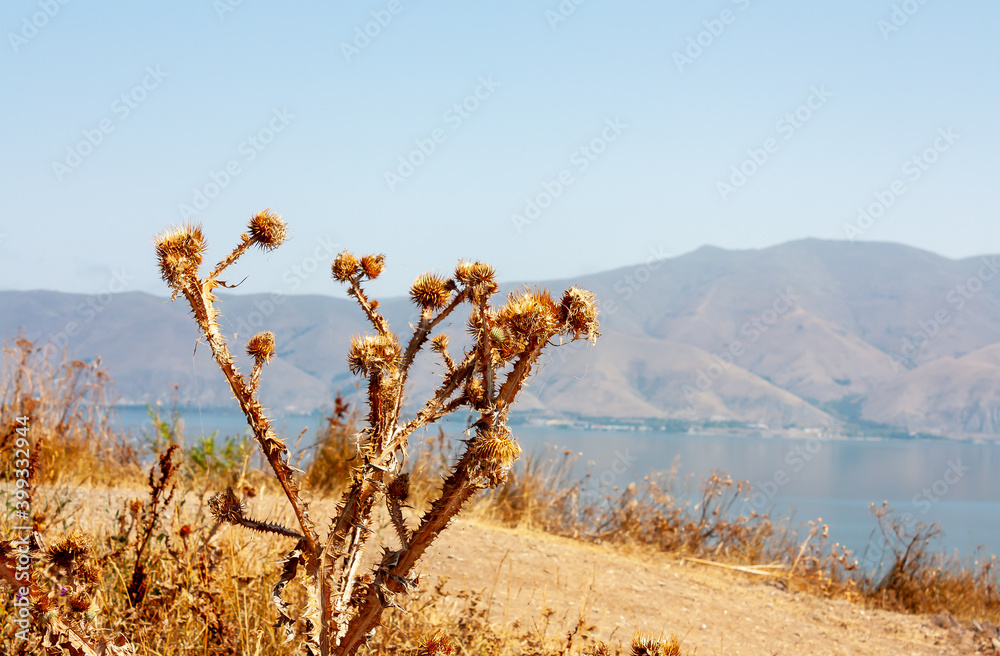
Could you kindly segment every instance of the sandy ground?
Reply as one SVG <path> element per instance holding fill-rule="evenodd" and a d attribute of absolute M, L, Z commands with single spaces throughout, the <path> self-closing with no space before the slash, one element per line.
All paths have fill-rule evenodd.
<path fill-rule="evenodd" d="M 924 655 L 993 653 L 976 650 L 981 637 L 968 628 L 939 629 L 929 617 L 868 610 L 843 600 L 829 600 L 799 592 L 790 592 L 751 575 L 714 568 L 656 554 L 637 556 L 610 549 L 537 533 L 499 528 L 466 520 L 456 522 L 435 544 L 421 567 L 432 583 L 436 577 L 448 577 L 447 590 L 484 590 L 492 600 L 492 614 L 499 621 L 531 621 L 548 608 L 555 611 L 550 624 L 553 634 L 573 625 L 581 613 L 597 638 L 626 641 L 636 629 L 657 634 L 676 633 L 701 656 L 732 656 L 901 654 Z"/>

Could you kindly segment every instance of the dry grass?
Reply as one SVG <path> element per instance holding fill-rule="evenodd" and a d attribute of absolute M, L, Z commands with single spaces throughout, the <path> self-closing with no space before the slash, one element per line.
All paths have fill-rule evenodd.
<path fill-rule="evenodd" d="M 107 485 L 139 472 L 137 451 L 120 429 L 113 411 L 111 383 L 99 360 L 89 363 L 71 359 L 50 344 L 19 337 L 3 345 L 0 373 L 0 451 L 9 452 L 17 435 L 17 417 L 28 417 L 33 441 L 32 458 L 39 482 L 50 483 L 85 480 L 95 484 Z M 9 463 L 0 472 L 9 476 Z"/>
<path fill-rule="evenodd" d="M 879 607 L 914 613 L 932 613 L 947 612 L 961 618 L 987 620 L 1000 625 L 1000 582 L 997 575 L 999 562 L 996 555 L 977 554 L 970 558 L 961 559 L 932 551 L 931 545 L 940 532 L 938 525 L 907 521 L 894 516 L 890 507 L 885 502 L 880 506 L 871 505 L 883 540 L 879 548 L 883 557 L 874 571 L 863 575 L 859 582 L 859 588 L 866 599 Z"/>

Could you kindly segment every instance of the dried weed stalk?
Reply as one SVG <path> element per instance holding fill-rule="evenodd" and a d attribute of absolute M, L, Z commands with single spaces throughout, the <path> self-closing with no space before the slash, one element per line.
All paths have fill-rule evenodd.
<path fill-rule="evenodd" d="M 386 608 L 397 606 L 396 596 L 417 587 L 412 568 L 474 492 L 501 484 L 521 450 L 507 425 L 509 411 L 545 347 L 566 340 L 596 340 L 599 334 L 594 294 L 572 286 L 558 301 L 542 290 L 512 292 L 498 308 L 490 304 L 498 289 L 494 269 L 484 263 L 460 262 L 451 278 L 429 273 L 419 276 L 409 291 L 421 317 L 404 345 L 363 289 L 363 282 L 377 278 L 385 266 L 384 255 L 355 256 L 344 250 L 332 263 L 333 278 L 346 285 L 375 331 L 352 339 L 347 366 L 367 381 L 368 422 L 358 438 L 357 463 L 324 540 L 320 536 L 300 492 L 285 443 L 276 436 L 256 394 L 262 369 L 275 354 L 275 336 L 268 331 L 252 336 L 246 348 L 254 363 L 249 378 L 239 372 L 219 325 L 214 290 L 228 286 L 218 277 L 253 245 L 272 251 L 286 239 L 286 223 L 268 210 L 254 216 L 236 248 L 203 278 L 199 272 L 207 245 L 200 226 L 181 225 L 156 236 L 155 245 L 162 275 L 174 294 L 186 298 L 216 361 L 228 381 L 260 447 L 295 514 L 299 531 L 247 519 L 236 496 L 228 491 L 212 500 L 216 518 L 258 530 L 299 538 L 283 563 L 283 573 L 272 594 L 288 639 L 293 638 L 295 623 L 280 595 L 289 581 L 301 576 L 309 597 L 301 616 L 306 627 L 305 649 L 311 653 L 347 655 L 355 653 L 374 633 Z M 415 527 L 407 526 L 400 510 L 408 495 L 401 469 L 412 432 L 464 407 L 478 415 L 462 454 L 450 470 L 437 497 Z M 443 381 L 413 417 L 403 418 L 403 398 L 409 372 L 419 351 L 428 345 L 444 364 Z M 382 556 L 370 575 L 361 571 L 361 562 L 373 531 L 373 510 L 383 501 L 387 506 L 399 540 L 399 548 L 382 545 Z M 443 320 L 464 303 L 469 306 L 470 347 L 456 359 L 444 334 L 431 335 Z"/>

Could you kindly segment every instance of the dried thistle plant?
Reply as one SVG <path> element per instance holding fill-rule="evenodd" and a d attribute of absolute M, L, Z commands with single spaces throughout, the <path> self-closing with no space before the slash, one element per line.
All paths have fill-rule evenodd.
<path fill-rule="evenodd" d="M 254 244 L 271 251 L 287 238 L 282 219 L 268 210 L 254 216 L 236 248 L 203 278 L 199 272 L 207 246 L 200 226 L 181 225 L 158 235 L 154 242 L 162 276 L 175 298 L 183 295 L 295 514 L 299 530 L 251 520 L 231 489 L 216 495 L 209 505 L 218 520 L 296 538 L 297 543 L 284 560 L 281 578 L 272 593 L 287 639 L 293 639 L 295 623 L 281 594 L 288 582 L 300 576 L 309 598 L 300 615 L 306 627 L 305 650 L 312 654 L 354 655 L 379 626 L 383 612 L 418 584 L 412 570 L 427 549 L 476 491 L 501 484 L 521 450 L 507 425 L 509 411 L 546 346 L 583 339 L 593 342 L 599 335 L 597 304 L 593 293 L 572 286 L 557 301 L 544 291 L 515 291 L 499 306 L 490 305 L 498 290 L 494 268 L 480 262 L 460 262 L 451 278 L 432 273 L 420 275 L 409 292 L 421 317 L 404 345 L 363 289 L 363 282 L 377 278 L 385 267 L 385 256 L 340 253 L 330 267 L 334 279 L 345 284 L 371 324 L 373 333 L 353 338 L 347 360 L 350 371 L 367 379 L 367 423 L 358 440 L 358 463 L 324 539 L 319 535 L 298 488 L 285 445 L 275 434 L 257 396 L 262 369 L 274 354 L 275 335 L 267 331 L 252 337 L 246 351 L 255 361 L 249 379 L 239 372 L 219 326 L 214 289 L 227 286 L 218 277 Z M 401 470 L 411 433 L 463 407 L 477 414 L 463 453 L 450 470 L 435 501 L 415 526 L 408 526 L 400 509 L 408 498 L 408 480 Z M 403 417 L 404 388 L 417 353 L 428 344 L 444 365 L 444 379 L 413 417 Z M 383 555 L 371 573 L 361 571 L 362 558 L 373 531 L 373 510 L 385 502 L 400 545 L 381 545 Z M 444 319 L 464 303 L 469 310 L 470 347 L 456 359 L 444 334 L 431 335 Z M 447 640 L 436 637 L 424 646 L 427 653 L 447 653 Z"/>

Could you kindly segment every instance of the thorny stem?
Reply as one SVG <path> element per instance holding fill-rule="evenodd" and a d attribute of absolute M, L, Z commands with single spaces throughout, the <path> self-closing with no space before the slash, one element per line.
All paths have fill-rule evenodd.
<path fill-rule="evenodd" d="M 250 394 L 245 379 L 238 371 L 215 319 L 217 313 L 212 304 L 213 298 L 211 290 L 216 283 L 212 279 L 204 282 L 194 281 L 182 289 L 201 328 L 204 332 L 214 358 L 225 376 L 262 450 L 292 507 L 303 532 L 310 556 L 316 553 L 317 536 L 293 480 L 293 472 L 281 455 L 285 445 L 275 437 L 269 420 L 258 401 Z"/>
<path fill-rule="evenodd" d="M 235 262 L 240 256 L 246 252 L 253 243 L 249 235 L 245 233 L 241 235 L 241 242 L 228 257 L 220 261 L 205 280 L 215 280 L 222 272 L 226 268 Z"/>
<path fill-rule="evenodd" d="M 262 363 L 258 361 L 253 364 L 250 382 L 250 394 L 252 395 L 256 394 L 259 384 L 260 377 L 262 369 Z"/>
<path fill-rule="evenodd" d="M 348 627 L 344 612 L 351 598 L 356 582 L 356 572 L 360 559 L 364 536 L 358 530 L 370 526 L 372 509 L 377 501 L 377 485 L 362 476 L 356 479 L 345 495 L 339 507 L 338 517 L 331 528 L 325 549 L 326 556 L 333 559 L 330 574 L 336 582 L 336 597 L 332 602 L 332 611 L 337 617 L 337 637 L 342 636 Z M 445 382 L 414 420 L 401 427 L 397 427 L 388 443 L 372 435 L 372 445 L 379 445 L 379 451 L 366 453 L 366 463 L 384 467 L 394 453 L 406 443 L 408 437 L 417 427 L 443 416 L 443 405 L 471 372 L 474 366 L 474 358 L 470 355 L 460 368 L 447 377 Z M 398 420 L 398 400 L 392 411 L 392 427 Z M 372 468 L 372 476 L 380 481 L 382 472 L 379 468 Z M 397 390 L 397 398 L 402 396 L 400 386 Z"/>
<path fill-rule="evenodd" d="M 450 304 L 441 311 L 434 319 L 426 321 L 422 320 L 412 336 L 401 361 L 401 367 L 404 372 L 408 372 L 409 368 L 420 349 L 426 341 L 427 337 L 434 328 L 456 308 L 459 304 L 465 300 L 468 295 L 467 289 L 462 289 L 453 299 Z"/>
<path fill-rule="evenodd" d="M 399 554 L 396 564 L 388 570 L 385 586 L 392 593 L 404 592 L 406 586 L 398 579 L 406 579 L 413 567 L 453 517 L 478 488 L 471 480 L 473 454 L 471 448 L 467 447 L 465 452 L 444 484 L 441 495 L 422 519 L 420 526 L 414 533 L 408 546 Z M 361 643 L 370 629 L 377 625 L 385 608 L 380 601 L 373 585 L 369 590 L 357 614 L 351 622 L 335 653 L 339 656 L 350 656 Z M 397 555 L 389 554 L 382 560 L 384 566 Z"/>
<path fill-rule="evenodd" d="M 491 324 L 487 304 L 487 296 L 480 297 L 477 309 L 481 323 L 481 328 L 477 347 L 480 351 L 479 355 L 481 371 L 485 388 L 486 398 L 492 400 L 494 388 L 494 369 L 492 359 L 492 351 Z"/>
<path fill-rule="evenodd" d="M 389 326 L 383 316 L 375 309 L 367 298 L 360 284 L 360 275 L 351 280 L 349 294 L 354 296 L 371 323 L 381 336 L 388 336 L 390 331 Z"/>
<path fill-rule="evenodd" d="M 540 354 L 546 340 L 544 339 L 537 342 L 519 356 L 512 370 L 508 375 L 497 395 L 495 401 L 497 407 L 505 409 L 512 404 L 523 385 L 524 381 L 530 373 L 533 364 Z"/>
<path fill-rule="evenodd" d="M 457 390 L 473 371 L 475 367 L 475 361 L 474 354 L 470 353 L 463 362 L 446 378 L 445 382 L 437 391 L 432 399 L 428 400 L 415 417 L 397 430 L 394 443 L 407 439 L 409 435 L 419 427 L 433 422 L 446 415 L 445 408 L 449 407 L 442 404 Z"/>

